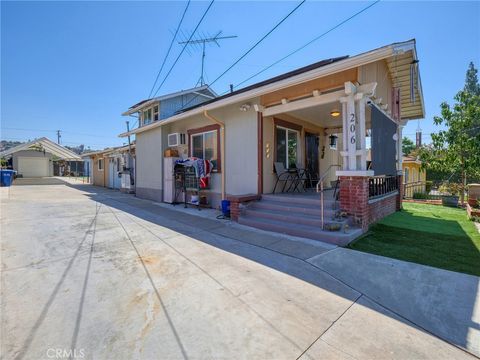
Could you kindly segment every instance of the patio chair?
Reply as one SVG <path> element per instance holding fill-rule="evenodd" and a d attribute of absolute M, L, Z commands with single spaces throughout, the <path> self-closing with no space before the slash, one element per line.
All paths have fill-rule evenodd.
<path fill-rule="evenodd" d="M 276 188 L 279 182 L 283 182 L 284 184 L 281 192 L 285 192 L 285 188 L 288 182 L 290 181 L 293 183 L 298 177 L 298 175 L 296 171 L 295 172 L 291 172 L 287 169 L 285 167 L 283 163 L 281 162 L 274 162 L 274 166 L 277 179 L 275 184 L 274 186 L 273 193 L 275 193 Z M 289 188 L 293 185 L 291 184 Z"/>
<path fill-rule="evenodd" d="M 306 192 L 306 185 L 309 180 L 309 175 L 307 169 L 303 168 L 297 164 L 296 163 L 295 168 L 294 168 L 290 171 L 292 172 L 296 172 L 297 177 L 296 177 L 295 181 L 291 184 L 287 191 L 290 191 L 293 185 L 293 191 L 294 193 L 297 189 L 300 193 L 300 189 L 303 189 L 303 192 Z"/>

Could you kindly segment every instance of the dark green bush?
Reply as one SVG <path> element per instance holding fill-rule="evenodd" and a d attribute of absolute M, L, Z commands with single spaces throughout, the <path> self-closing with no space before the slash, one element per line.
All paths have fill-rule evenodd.
<path fill-rule="evenodd" d="M 421 199 L 425 200 L 430 198 L 429 197 L 427 193 L 419 192 L 415 192 L 413 195 L 413 199 Z"/>

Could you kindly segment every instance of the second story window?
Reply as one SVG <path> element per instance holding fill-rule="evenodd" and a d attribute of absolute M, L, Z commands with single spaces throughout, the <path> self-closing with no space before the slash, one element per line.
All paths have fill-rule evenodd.
<path fill-rule="evenodd" d="M 153 121 L 158 121 L 159 119 L 159 106 L 157 105 L 156 104 L 153 108 Z"/>
<path fill-rule="evenodd" d="M 151 123 L 152 121 L 152 109 L 150 108 L 148 109 L 143 111 L 143 125 L 147 125 Z"/>

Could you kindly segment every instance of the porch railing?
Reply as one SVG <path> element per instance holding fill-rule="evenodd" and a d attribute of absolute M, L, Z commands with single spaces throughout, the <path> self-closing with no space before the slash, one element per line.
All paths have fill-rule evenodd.
<path fill-rule="evenodd" d="M 327 176 L 332 168 L 342 167 L 340 166 L 342 165 L 335 164 L 331 164 L 327 169 L 320 177 L 319 180 L 316 185 L 316 193 L 320 192 L 321 204 L 321 227 L 323 231 L 324 229 L 324 180 Z"/>
<path fill-rule="evenodd" d="M 393 192 L 398 191 L 399 187 L 398 178 L 397 176 L 375 176 L 370 178 L 369 179 L 369 199 L 383 196 Z"/>

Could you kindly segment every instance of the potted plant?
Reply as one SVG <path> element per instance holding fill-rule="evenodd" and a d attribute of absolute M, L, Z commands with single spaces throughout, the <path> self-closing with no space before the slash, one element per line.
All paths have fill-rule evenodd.
<path fill-rule="evenodd" d="M 459 195 L 461 191 L 461 184 L 454 183 L 450 182 L 444 182 L 439 188 L 439 190 L 442 195 L 442 205 L 445 206 L 458 207 Z"/>

